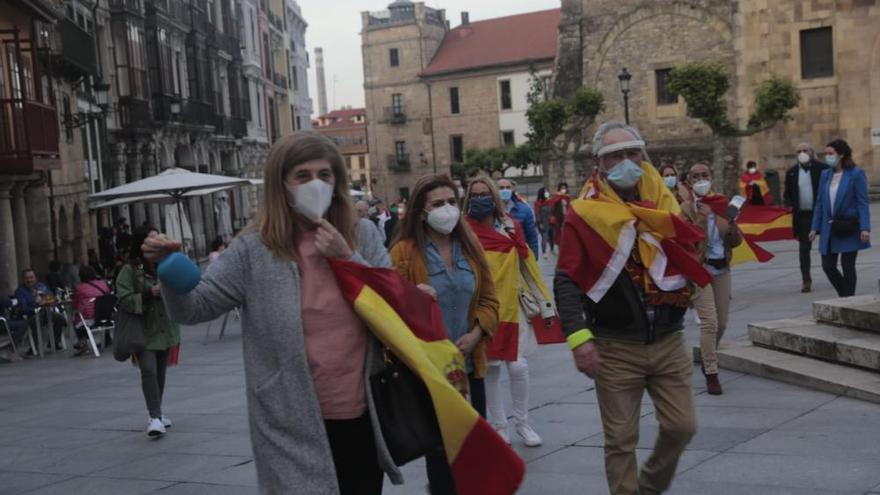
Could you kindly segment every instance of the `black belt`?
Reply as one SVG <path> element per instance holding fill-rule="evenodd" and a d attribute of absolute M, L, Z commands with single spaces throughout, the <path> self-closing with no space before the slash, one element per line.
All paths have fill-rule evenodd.
<path fill-rule="evenodd" d="M 706 264 L 714 268 L 718 269 L 722 269 L 727 268 L 727 258 L 721 258 L 719 259 L 707 259 Z"/>

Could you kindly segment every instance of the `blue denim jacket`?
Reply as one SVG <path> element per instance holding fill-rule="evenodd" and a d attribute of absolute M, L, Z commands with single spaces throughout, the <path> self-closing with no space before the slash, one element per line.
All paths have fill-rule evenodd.
<path fill-rule="evenodd" d="M 455 269 L 449 269 L 433 242 L 428 238 L 426 253 L 426 263 L 431 287 L 436 291 L 441 313 L 448 337 L 452 342 L 456 341 L 470 330 L 468 318 L 469 310 L 476 288 L 476 281 L 474 272 L 463 253 L 459 242 L 453 239 L 453 260 Z M 466 356 L 466 366 L 469 373 L 474 371 L 472 356 Z"/>

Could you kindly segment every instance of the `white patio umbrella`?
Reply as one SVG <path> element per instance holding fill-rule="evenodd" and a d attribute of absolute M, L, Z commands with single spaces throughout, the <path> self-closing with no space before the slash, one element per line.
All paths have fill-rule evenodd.
<path fill-rule="evenodd" d="M 183 220 L 184 216 L 181 203 L 183 199 L 200 191 L 205 194 L 252 183 L 250 179 L 198 173 L 178 168 L 170 168 L 157 175 L 129 183 L 88 196 L 93 200 L 119 201 L 115 205 L 144 201 L 172 201 L 176 204 L 179 232 L 184 233 Z M 96 206 L 101 207 L 114 206 L 104 203 Z"/>
<path fill-rule="evenodd" d="M 97 200 L 111 200 L 120 198 L 153 195 L 164 195 L 176 200 L 180 199 L 187 193 L 198 190 L 250 184 L 250 179 L 198 173 L 178 168 L 170 168 L 157 175 L 129 183 L 90 195 L 90 199 Z"/>

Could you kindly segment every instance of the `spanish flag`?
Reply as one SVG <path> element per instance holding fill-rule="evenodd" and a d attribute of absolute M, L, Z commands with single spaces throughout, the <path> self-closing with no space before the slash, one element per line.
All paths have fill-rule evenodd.
<path fill-rule="evenodd" d="M 525 471 L 524 462 L 479 415 L 449 380 L 457 381 L 465 373 L 464 360 L 455 345 L 448 340 L 436 302 L 392 270 L 371 268 L 351 262 L 328 259 L 345 298 L 373 333 L 399 359 L 424 382 L 429 392 L 437 416 L 446 454 L 457 490 L 459 495 L 513 494 L 522 482 Z"/>
<path fill-rule="evenodd" d="M 680 207 L 672 194 L 663 182 L 653 165 L 644 161 L 641 166 L 644 173 L 637 185 L 641 201 L 625 203 L 610 186 L 595 175 L 584 189 L 583 199 L 574 201 L 565 221 L 565 232 L 562 236 L 558 269 L 569 275 L 592 300 L 598 303 L 619 276 L 635 247 L 654 284 L 662 291 L 671 292 L 684 288 L 689 280 L 702 287 L 711 282 L 711 276 L 695 257 L 694 245 L 705 237 L 702 232 L 679 217 Z"/>
<path fill-rule="evenodd" d="M 762 172 L 758 171 L 752 174 L 746 171 L 740 177 L 740 193 L 747 198 L 748 202 L 752 203 L 754 192 L 754 186 L 758 186 L 758 193 L 765 206 L 766 205 L 772 205 L 772 196 L 765 178 Z"/>
<path fill-rule="evenodd" d="M 762 263 L 767 262 L 774 258 L 773 254 L 757 245 L 757 241 L 778 240 L 791 237 L 791 215 L 790 210 L 780 207 L 747 205 L 743 207 L 737 220 L 738 225 L 743 235 L 743 242 L 732 251 L 731 266 L 753 261 Z M 728 198 L 724 195 L 712 193 L 700 199 L 700 201 L 710 207 L 715 215 L 727 218 Z M 780 228 L 781 222 L 786 222 L 785 233 Z M 779 237 L 783 235 L 788 237 Z"/>
<path fill-rule="evenodd" d="M 765 241 L 790 240 L 795 238 L 792 227 L 793 219 L 791 209 L 787 208 L 746 204 L 740 213 L 737 222 L 743 234 L 751 240 L 760 242 Z"/>
<path fill-rule="evenodd" d="M 498 232 L 493 228 L 468 217 L 469 225 L 481 243 L 495 284 L 496 292 L 500 303 L 499 314 L 499 323 L 492 341 L 487 345 L 487 358 L 508 361 L 516 361 L 518 354 L 518 340 L 521 313 L 520 306 L 520 288 L 524 281 L 520 271 L 522 265 L 527 271 L 528 277 L 535 282 L 536 287 L 547 302 L 552 300 L 549 291 L 543 282 L 537 261 L 525 241 L 521 225 L 514 221 L 515 230 L 510 238 Z M 548 331 L 557 334 L 557 338 L 548 337 L 546 333 L 536 333 L 536 338 L 539 344 L 565 342 L 564 337 L 557 321 Z"/>

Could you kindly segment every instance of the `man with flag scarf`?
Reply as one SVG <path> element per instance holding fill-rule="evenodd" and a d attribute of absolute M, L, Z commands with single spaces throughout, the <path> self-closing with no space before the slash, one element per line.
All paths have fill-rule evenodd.
<path fill-rule="evenodd" d="M 614 120 L 600 125 L 591 144 L 598 167 L 579 198 L 572 202 L 566 221 L 554 287 L 558 311 L 577 369 L 594 379 L 604 429 L 606 473 L 611 495 L 645 495 L 665 492 L 671 484 L 678 460 L 697 428 L 691 383 L 692 365 L 683 336 L 683 318 L 691 297 L 691 282 L 704 287 L 712 278 L 693 254 L 693 246 L 704 238 L 701 232 L 680 218 L 680 207 L 644 152 L 645 143 L 636 130 Z M 645 391 L 652 397 L 660 427 L 654 450 L 639 472 L 636 457 L 641 401 Z"/>
<path fill-rule="evenodd" d="M 733 250 L 743 243 L 743 237 L 733 218 L 728 219 L 728 197 L 712 192 L 712 175 L 709 166 L 703 163 L 697 162 L 689 169 L 688 180 L 693 192 L 682 204 L 682 212 L 687 219 L 705 233 L 706 239 L 698 244 L 698 255 L 707 270 L 712 276 L 711 283 L 698 291 L 693 303 L 700 320 L 700 346 L 703 370 L 706 381 L 707 391 L 710 395 L 722 395 L 722 388 L 718 378 L 718 365 L 717 346 L 723 336 L 728 320 L 731 289 L 731 275 L 730 270 Z"/>

